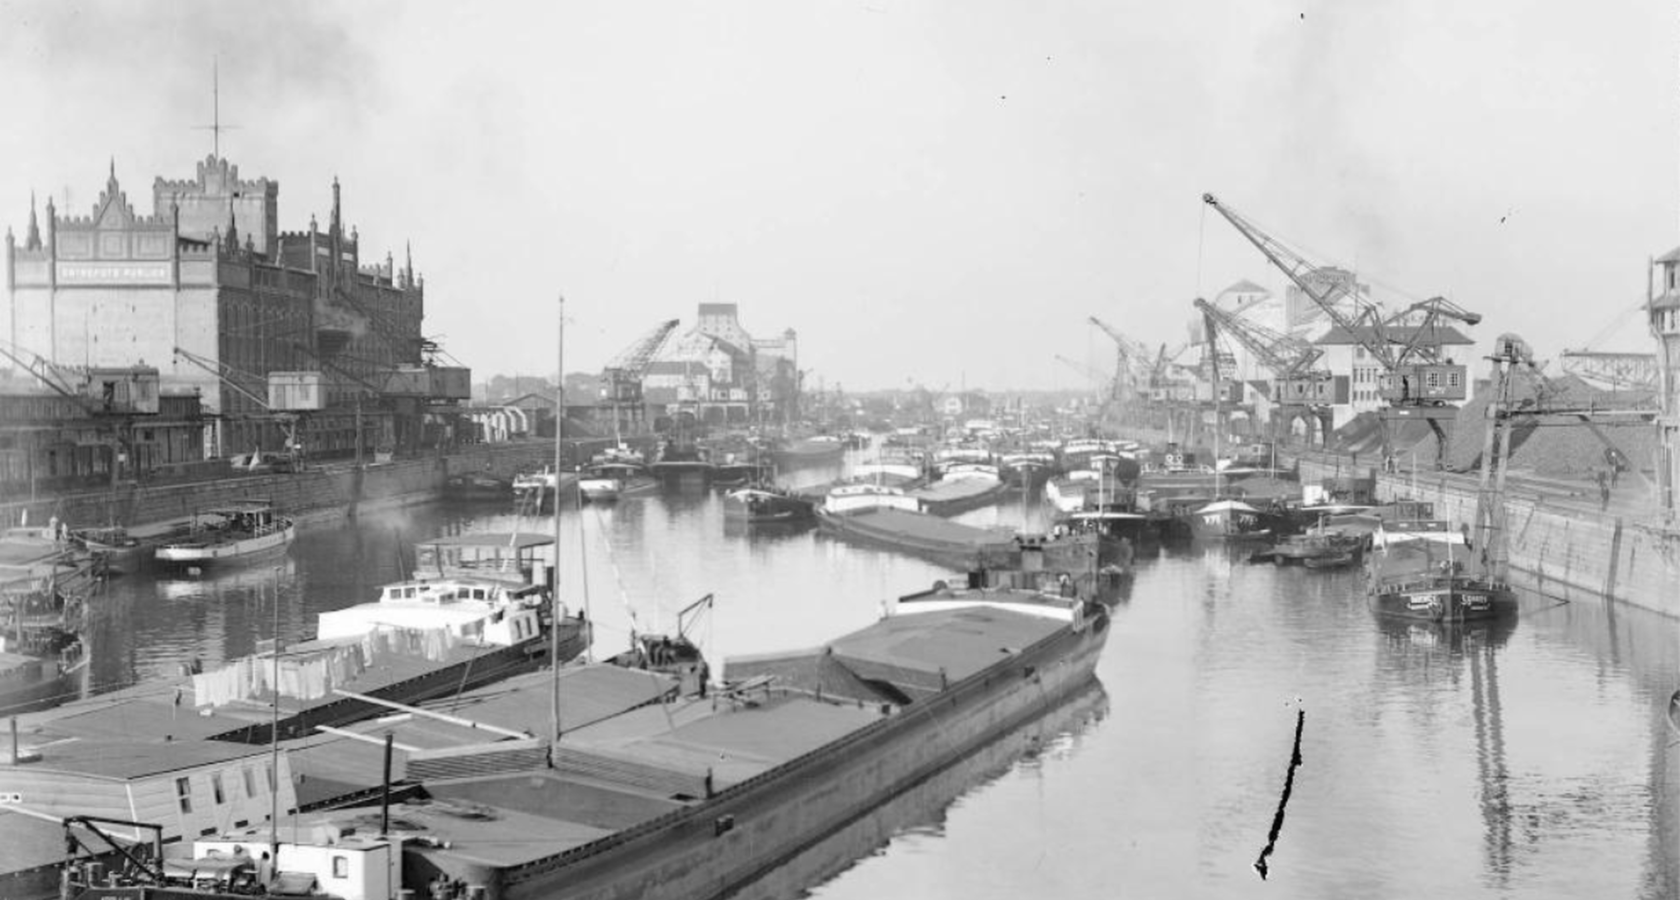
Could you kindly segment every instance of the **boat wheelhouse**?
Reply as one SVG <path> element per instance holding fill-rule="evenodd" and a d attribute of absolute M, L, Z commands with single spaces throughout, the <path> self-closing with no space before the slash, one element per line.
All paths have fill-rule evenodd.
<path fill-rule="evenodd" d="M 419 579 L 479 578 L 525 585 L 546 585 L 550 583 L 554 541 L 552 537 L 531 532 L 449 534 L 416 543 L 416 560 L 413 578 Z"/>

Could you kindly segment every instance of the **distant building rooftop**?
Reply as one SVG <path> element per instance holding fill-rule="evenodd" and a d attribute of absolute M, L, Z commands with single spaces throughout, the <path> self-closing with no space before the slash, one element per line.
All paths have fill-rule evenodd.
<path fill-rule="evenodd" d="M 1251 281 L 1246 279 L 1242 279 L 1224 289 L 1220 294 L 1249 293 L 1269 293 L 1268 289 Z"/>

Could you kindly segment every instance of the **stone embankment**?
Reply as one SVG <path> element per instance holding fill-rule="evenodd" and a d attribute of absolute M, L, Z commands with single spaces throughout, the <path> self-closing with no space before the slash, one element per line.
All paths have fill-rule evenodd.
<path fill-rule="evenodd" d="M 1647 488 L 1638 482 L 1619 484 L 1607 499 L 1595 483 L 1544 480 L 1513 472 L 1508 479 L 1505 501 L 1508 554 L 1512 583 L 1548 596 L 1569 600 L 1607 600 L 1644 608 L 1680 618 L 1680 529 L 1658 511 Z M 1428 471 L 1383 473 L 1364 466 L 1356 474 L 1375 474 L 1379 499 L 1412 498 L 1432 502 L 1437 516 L 1461 523 L 1474 523 L 1478 483 L 1477 475 Z M 1304 483 L 1356 473 L 1352 460 L 1344 456 L 1291 453 Z"/>
<path fill-rule="evenodd" d="M 1680 522 L 1664 515 L 1653 500 L 1653 491 L 1635 475 L 1618 483 L 1606 499 L 1597 483 L 1538 478 L 1521 471 L 1508 476 L 1505 506 L 1511 580 L 1518 586 L 1563 600 L 1602 600 L 1628 604 L 1680 619 Z M 1280 465 L 1297 465 L 1302 483 L 1316 483 L 1327 478 L 1375 476 L 1379 499 L 1413 498 L 1433 502 L 1437 516 L 1461 523 L 1474 522 L 1478 482 L 1478 474 L 1436 472 L 1421 463 L 1415 471 L 1404 460 L 1396 472 L 1383 472 L 1371 457 L 1280 448 Z M 1150 445 L 1164 444 L 1170 437 L 1164 432 L 1138 431 L 1127 436 Z"/>
<path fill-rule="evenodd" d="M 0 501 L 0 522 L 42 524 L 54 517 L 73 526 L 116 524 L 132 527 L 184 519 L 205 508 L 240 500 L 266 500 L 287 514 L 308 520 L 355 516 L 361 511 L 426 502 L 440 498 L 446 479 L 452 474 L 488 472 L 504 479 L 554 462 L 554 443 L 548 440 L 473 445 L 452 453 L 404 459 L 358 467 L 348 463 L 329 463 L 300 472 L 248 475 L 180 484 L 151 485 L 124 483 L 111 490 Z M 599 447 L 571 444 L 564 455 L 569 458 L 594 452 Z"/>

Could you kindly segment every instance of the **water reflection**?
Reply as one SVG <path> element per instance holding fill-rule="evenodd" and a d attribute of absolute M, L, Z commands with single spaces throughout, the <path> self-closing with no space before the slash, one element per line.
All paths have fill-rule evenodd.
<path fill-rule="evenodd" d="M 1519 619 L 1515 618 L 1452 625 L 1373 615 L 1379 631 L 1385 637 L 1391 650 L 1405 658 L 1431 662 L 1440 659 L 1437 655 L 1444 653 L 1446 660 L 1475 654 L 1485 649 L 1496 649 L 1505 645 L 1517 628 Z"/>
<path fill-rule="evenodd" d="M 296 560 L 288 556 L 267 565 L 257 565 L 221 568 L 200 576 L 160 577 L 153 583 L 157 598 L 165 603 L 188 602 L 196 603 L 213 602 L 221 603 L 250 601 L 260 593 L 272 594 L 279 585 L 282 589 L 295 585 L 298 565 Z"/>
<path fill-rule="evenodd" d="M 1375 617 L 1363 602 L 1358 574 L 1249 564 L 1242 548 L 1167 544 L 1156 557 L 1141 557 L 1115 603 L 1113 632 L 1097 668 L 1114 715 L 1095 716 L 1070 742 L 984 774 L 988 787 L 848 840 L 869 854 L 905 821 L 925 825 L 819 889 L 823 897 L 936 896 L 979 900 L 1028 896 L 1242 896 L 1260 889 L 1288 897 L 1401 896 L 1680 896 L 1680 768 L 1667 710 L 1680 674 L 1680 623 L 1628 608 L 1525 598 L 1517 621 L 1451 629 Z M 598 657 L 627 647 L 630 629 L 673 625 L 676 610 L 709 591 L 718 601 L 698 640 L 713 659 L 817 645 L 875 620 L 883 599 L 920 590 L 954 573 L 920 560 L 822 538 L 815 530 L 731 529 L 716 494 L 622 498 L 617 504 L 561 509 L 562 592 L 568 603 L 592 603 Z M 278 606 L 267 567 L 165 584 L 144 574 L 115 579 L 90 608 L 92 666 L 76 689 L 88 694 L 176 668 L 196 656 L 208 663 L 246 653 L 273 632 L 276 611 L 284 638 L 312 637 L 317 613 L 371 599 L 380 584 L 409 574 L 413 542 L 462 531 L 554 533 L 554 518 L 516 517 L 510 503 L 390 509 L 347 523 L 306 524 L 278 577 Z M 1250 868 L 1274 812 L 1298 697 L 1308 712 L 1300 775 L 1268 883 Z M 959 517 L 968 524 L 1043 527 L 1044 505 L 1012 502 Z M 816 483 L 839 473 L 820 469 L 795 473 Z"/>
<path fill-rule="evenodd" d="M 1103 720 L 1108 712 L 1108 695 L 1100 682 L 1093 681 L 1088 687 L 937 774 L 891 799 L 735 896 L 746 897 L 827 896 L 824 883 L 840 873 L 903 846 L 905 852 L 914 853 L 916 844 L 945 837 L 948 812 L 972 793 L 1009 773 L 1028 778 L 1043 778 L 1047 764 L 1068 758 Z M 889 889 L 878 896 L 905 896 Z"/>

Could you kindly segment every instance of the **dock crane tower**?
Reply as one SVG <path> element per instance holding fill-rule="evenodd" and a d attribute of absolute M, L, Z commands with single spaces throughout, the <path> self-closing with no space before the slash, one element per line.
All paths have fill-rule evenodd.
<path fill-rule="evenodd" d="M 1151 412 L 1151 426 L 1157 428 L 1165 428 L 1171 433 L 1190 433 L 1190 417 L 1200 414 L 1196 407 L 1196 379 L 1184 374 L 1185 367 L 1176 360 L 1194 345 L 1186 342 L 1170 349 L 1167 344 L 1162 343 L 1147 374 L 1148 407 Z"/>
<path fill-rule="evenodd" d="M 131 470 L 136 464 L 133 455 L 133 426 L 136 416 L 156 416 L 159 412 L 159 373 L 155 367 L 95 368 L 62 365 L 15 345 L 0 340 L 0 353 L 53 392 L 73 402 L 92 420 L 99 423 L 99 431 L 105 435 L 109 449 L 108 468 L 111 485 L 114 489 L 126 464 Z"/>
<path fill-rule="evenodd" d="M 286 441 L 286 446 L 292 449 L 294 464 L 300 461 L 296 454 L 296 448 L 301 446 L 298 433 L 302 418 L 296 413 L 276 410 L 269 404 L 269 398 L 258 392 L 267 390 L 266 380 L 259 376 L 237 369 L 222 362 L 210 359 L 176 346 L 172 354 L 211 374 L 234 391 L 268 412 L 263 415 L 245 418 L 276 422 Z M 215 443 L 218 452 L 222 452 L 222 437 L 218 432 Z M 255 390 L 245 385 L 242 381 L 263 385 Z M 216 414 L 219 419 L 230 418 L 219 409 Z"/>
<path fill-rule="evenodd" d="M 1115 369 L 1108 399 L 1104 404 L 1104 413 L 1112 406 L 1117 415 L 1124 416 L 1127 411 L 1135 411 L 1140 404 L 1143 392 L 1139 387 L 1146 384 L 1151 365 L 1149 348 L 1095 316 L 1089 316 L 1088 321 L 1106 334 L 1116 345 Z"/>
<path fill-rule="evenodd" d="M 1274 442 L 1281 441 L 1289 432 L 1296 420 L 1304 420 L 1308 426 L 1308 444 L 1313 443 L 1311 426 L 1316 423 L 1320 445 L 1333 427 L 1331 404 L 1345 401 L 1346 382 L 1339 385 L 1328 370 L 1315 366 L 1323 352 L 1309 342 L 1274 330 L 1235 313 L 1220 308 L 1199 297 L 1193 304 L 1201 312 L 1210 335 L 1223 334 L 1247 348 L 1261 365 L 1273 374 L 1268 398 L 1274 409 L 1271 424 Z M 1240 400 L 1240 395 L 1229 399 Z"/>
<path fill-rule="evenodd" d="M 611 409 L 616 432 L 637 429 L 624 427 L 639 425 L 643 418 L 643 402 L 642 379 L 653 358 L 679 324 L 679 320 L 673 319 L 661 323 L 615 355 L 603 368 L 603 398 Z"/>
<path fill-rule="evenodd" d="M 1389 423 L 1394 420 L 1424 419 L 1437 438 L 1437 468 L 1444 465 L 1448 435 L 1444 424 L 1457 416 L 1457 404 L 1468 398 L 1467 368 L 1444 357 L 1442 320 L 1453 319 L 1468 325 L 1478 324 L 1482 317 L 1440 297 L 1416 303 L 1385 319 L 1375 304 L 1361 303 L 1358 314 L 1349 316 L 1337 302 L 1349 293 L 1345 284 L 1311 277 L 1319 269 L 1303 255 L 1265 232 L 1209 193 L 1202 199 L 1232 225 L 1340 328 L 1359 344 L 1381 366 L 1377 395 L 1387 404 L 1382 416 L 1384 455 L 1390 453 Z"/>

